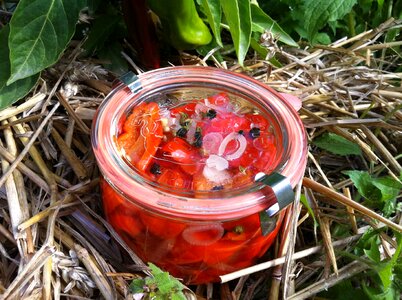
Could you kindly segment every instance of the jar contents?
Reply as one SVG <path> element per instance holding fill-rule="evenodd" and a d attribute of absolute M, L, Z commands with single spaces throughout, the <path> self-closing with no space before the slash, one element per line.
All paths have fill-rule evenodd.
<path fill-rule="evenodd" d="M 227 93 L 219 92 L 203 99 L 182 101 L 175 98 L 168 101 L 156 97 L 147 102 L 143 102 L 130 109 L 120 121 L 116 139 L 117 149 L 126 163 L 147 182 L 158 190 L 167 190 L 172 195 L 185 191 L 195 198 L 211 198 L 215 195 L 221 198 L 234 190 L 252 185 L 256 174 L 260 172 L 270 172 L 275 166 L 275 155 L 278 141 L 274 135 L 274 131 L 268 119 L 254 107 L 236 100 L 232 101 Z M 274 228 L 266 236 L 262 233 L 259 213 L 223 220 L 196 220 L 177 218 L 147 209 L 126 198 L 104 180 L 101 185 L 105 213 L 108 221 L 138 256 L 146 262 L 152 262 L 189 284 L 196 284 L 219 281 L 219 276 L 251 265 L 265 253 L 274 240 L 282 222 L 283 214 L 273 220 Z"/>
<path fill-rule="evenodd" d="M 272 244 L 281 226 L 283 214 L 281 213 L 275 222 L 276 226 L 269 234 L 264 236 L 261 231 L 259 213 L 232 220 L 224 221 L 195 221 L 176 219 L 151 212 L 136 205 L 129 201 L 111 187 L 106 181 L 102 179 L 101 186 L 105 214 L 108 221 L 134 252 L 145 262 L 152 262 L 176 277 L 183 279 L 185 284 L 201 284 L 219 281 L 219 276 L 253 265 L 267 250 Z"/>
<path fill-rule="evenodd" d="M 156 184 L 158 188 L 167 188 L 176 190 L 194 191 L 194 197 L 199 197 L 196 191 L 223 192 L 244 187 L 252 183 L 256 174 L 260 172 L 268 172 L 272 170 L 275 157 L 276 147 L 275 136 L 268 120 L 257 109 L 231 101 L 227 93 L 221 92 L 201 100 L 179 101 L 165 105 L 155 102 L 144 102 L 134 107 L 122 123 L 117 139 L 117 145 L 124 159 L 144 178 Z"/>

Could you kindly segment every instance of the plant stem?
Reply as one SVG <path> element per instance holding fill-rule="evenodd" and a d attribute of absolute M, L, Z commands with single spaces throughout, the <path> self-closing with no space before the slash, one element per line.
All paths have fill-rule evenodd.
<path fill-rule="evenodd" d="M 348 15 L 348 24 L 349 36 L 353 37 L 354 36 L 356 35 L 355 27 L 356 25 L 353 9 Z"/>
<path fill-rule="evenodd" d="M 83 180 L 87 178 L 87 171 L 84 165 L 75 154 L 63 139 L 57 131 L 57 130 L 53 128 L 51 132 L 51 134 L 56 143 L 61 151 L 64 157 L 70 165 L 72 169 L 76 175 L 80 180 Z"/>
<path fill-rule="evenodd" d="M 402 232 L 402 226 L 395 223 L 360 204 L 333 190 L 332 190 L 313 180 L 305 177 L 303 180 L 303 184 L 304 186 L 324 195 L 332 199 L 345 205 L 353 208 L 363 214 L 383 223 L 387 225 L 391 228 L 399 232 Z"/>
<path fill-rule="evenodd" d="M 1 299 L 21 299 L 19 293 L 21 287 L 28 283 L 31 278 L 37 274 L 37 272 L 56 251 L 56 247 L 45 244 L 39 249 L 31 259 L 19 273 L 17 277 L 13 281 L 7 288 L 7 290 L 1 295 Z"/>
<path fill-rule="evenodd" d="M 76 252 L 79 259 L 84 265 L 99 289 L 103 296 L 107 299 L 116 299 L 115 291 L 111 287 L 105 275 L 101 271 L 95 261 L 94 262 L 87 250 L 79 245 L 75 243 L 74 248 Z"/>
<path fill-rule="evenodd" d="M 329 278 L 325 278 L 306 288 L 289 297 L 288 299 L 296 300 L 309 298 L 309 297 L 329 288 L 335 285 L 345 279 L 352 277 L 357 274 L 360 273 L 369 268 L 370 267 L 358 261 L 355 261 L 340 269 L 338 275 L 334 274 L 330 274 Z"/>
<path fill-rule="evenodd" d="M 220 276 L 221 281 L 222 283 L 226 282 L 257 272 L 270 268 L 281 265 L 285 262 L 285 256 L 280 257 L 270 261 L 266 262 L 247 268 L 227 274 Z M 295 260 L 308 256 L 322 252 L 324 246 L 320 245 L 303 250 L 295 253 L 290 259 Z M 332 243 L 332 246 L 335 247 L 346 245 L 353 242 L 357 240 L 361 237 L 362 233 L 336 241 Z"/>

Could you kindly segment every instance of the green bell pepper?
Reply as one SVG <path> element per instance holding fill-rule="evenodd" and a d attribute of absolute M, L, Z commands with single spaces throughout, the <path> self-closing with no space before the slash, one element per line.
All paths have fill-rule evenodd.
<path fill-rule="evenodd" d="M 212 36 L 208 27 L 199 16 L 195 5 L 194 0 L 148 0 L 147 2 L 149 7 L 159 18 L 161 22 L 162 30 L 169 43 L 178 50 L 190 50 L 200 46 L 209 44 L 212 40 Z"/>

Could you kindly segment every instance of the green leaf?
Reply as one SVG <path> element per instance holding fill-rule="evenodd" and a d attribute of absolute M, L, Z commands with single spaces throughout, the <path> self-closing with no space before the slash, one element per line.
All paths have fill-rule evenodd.
<path fill-rule="evenodd" d="M 262 46 L 259 42 L 259 38 L 255 38 L 253 35 L 250 41 L 250 45 L 259 55 L 260 56 L 265 59 L 268 56 L 269 52 L 267 48 Z"/>
<path fill-rule="evenodd" d="M 357 0 L 334 0 L 330 1 L 326 0 L 304 0 L 304 8 L 305 12 L 304 19 L 304 26 L 307 30 L 310 42 L 312 41 L 317 33 L 322 28 L 330 21 L 335 21 L 344 17 L 348 13 L 352 10 L 352 7 L 356 4 Z"/>
<path fill-rule="evenodd" d="M 175 286 L 175 284 L 168 272 L 163 272 L 154 275 L 155 281 L 157 283 L 158 289 L 162 294 L 169 294 Z"/>
<path fill-rule="evenodd" d="M 200 46 L 196 48 L 196 51 L 201 55 L 205 57 L 205 56 L 209 54 L 209 52 L 218 47 L 217 41 L 214 38 L 208 45 Z M 216 51 L 210 56 L 209 60 L 210 59 L 213 57 L 220 63 L 224 61 L 220 52 L 218 51 Z M 224 45 L 223 47 L 225 47 Z"/>
<path fill-rule="evenodd" d="M 380 230 L 369 229 L 359 240 L 354 251 L 360 256 L 362 250 L 376 263 L 370 266 L 375 271 L 374 276 L 369 274 L 368 281 L 371 285 L 367 286 L 365 281 L 362 281 L 362 286 L 364 291 L 369 298 L 370 299 L 380 300 L 389 299 L 397 299 L 400 294 L 400 284 L 402 276 L 401 276 L 399 268 L 399 262 L 401 261 L 402 241 L 402 235 L 396 231 L 395 233 L 397 244 L 397 248 L 391 259 L 380 261 L 379 249 L 379 240 L 378 238 Z M 373 252 L 379 252 L 374 254 L 370 252 L 375 248 L 378 248 Z"/>
<path fill-rule="evenodd" d="M 107 47 L 105 47 L 98 51 L 98 56 L 101 61 L 103 61 L 103 66 L 112 72 L 117 76 L 120 76 L 128 72 L 128 67 L 127 60 L 125 60 L 121 54 L 122 50 L 122 44 L 117 42 L 113 42 Z"/>
<path fill-rule="evenodd" d="M 103 3 L 104 5 L 104 1 L 102 0 L 87 0 L 87 4 L 88 10 L 90 15 L 94 15 L 96 11 L 100 8 Z"/>
<path fill-rule="evenodd" d="M 220 34 L 221 26 L 220 28 L 222 14 L 221 5 L 219 0 L 202 0 L 202 6 L 207 17 L 210 28 L 211 28 L 215 38 L 217 44 L 221 47 L 223 46 L 221 38 L 221 32 Z"/>
<path fill-rule="evenodd" d="M 393 272 L 393 266 L 391 263 L 387 263 L 385 266 L 378 271 L 378 274 L 380 278 L 385 290 L 387 290 L 390 286 L 392 282 Z"/>
<path fill-rule="evenodd" d="M 373 185 L 371 176 L 370 176 L 369 172 L 352 170 L 353 171 L 344 171 L 343 173 L 349 176 L 352 181 L 358 190 L 359 193 L 364 197 L 372 201 L 380 201 L 381 199 L 381 192 L 378 188 Z"/>
<path fill-rule="evenodd" d="M 360 147 L 356 144 L 338 135 L 331 133 L 326 133 L 314 139 L 313 144 L 322 149 L 338 155 L 361 155 L 361 151 Z"/>
<path fill-rule="evenodd" d="M 6 108 L 16 101 L 25 96 L 32 88 L 36 83 L 39 77 L 39 73 L 34 75 L 17 81 L 7 86 L 7 81 L 10 76 L 10 70 L 9 51 L 8 42 L 9 30 L 9 26 L 5 25 L 0 32 L 0 109 Z"/>
<path fill-rule="evenodd" d="M 380 230 L 378 230 L 368 229 L 362 236 L 359 240 L 354 250 L 354 251 L 357 255 L 361 256 L 365 253 L 369 259 L 376 263 L 378 263 L 381 261 L 381 257 L 379 249 L 379 246 L 380 242 L 378 237 Z"/>
<path fill-rule="evenodd" d="M 363 282 L 362 284 L 363 290 L 366 294 L 368 298 L 364 298 L 366 299 L 373 300 L 393 300 L 398 299 L 398 295 L 399 294 L 395 289 L 391 288 L 385 290 L 379 289 L 381 290 L 368 286 Z"/>
<path fill-rule="evenodd" d="M 390 287 L 393 281 L 394 271 L 394 267 L 396 266 L 402 250 L 402 235 L 399 233 L 395 233 L 397 241 L 397 248 L 394 254 L 389 262 L 377 272 L 382 282 L 385 289 L 386 290 Z"/>
<path fill-rule="evenodd" d="M 402 184 L 396 180 L 388 176 L 381 177 L 377 178 L 372 178 L 369 173 L 361 171 L 344 171 L 343 173 L 348 175 L 362 196 L 371 202 L 370 204 L 378 208 L 382 209 L 383 212 L 387 217 L 395 212 L 397 208 L 396 203 L 396 199 L 399 194 L 402 188 Z"/>
<path fill-rule="evenodd" d="M 331 39 L 329 35 L 326 33 L 318 33 L 316 36 L 315 41 L 320 44 L 327 45 L 331 43 Z"/>
<path fill-rule="evenodd" d="M 263 32 L 267 31 L 271 32 L 278 40 L 286 44 L 291 46 L 298 47 L 298 45 L 279 25 L 258 6 L 254 4 L 251 4 L 252 29 L 253 32 L 265 33 Z"/>
<path fill-rule="evenodd" d="M 385 217 L 389 217 L 390 216 L 396 212 L 397 212 L 400 207 L 398 207 L 396 202 L 396 198 L 395 198 L 387 201 L 384 205 L 382 209 L 383 212 Z M 401 204 L 400 202 L 399 204 Z"/>
<path fill-rule="evenodd" d="M 365 249 L 363 249 L 363 251 L 367 256 L 369 258 L 373 261 L 376 262 L 380 262 L 381 260 L 381 255 L 379 249 L 379 245 L 378 241 L 377 236 L 373 236 L 369 241 L 369 247 Z"/>
<path fill-rule="evenodd" d="M 150 284 L 154 284 L 158 287 L 158 292 L 162 294 L 163 295 L 168 295 L 172 293 L 178 293 L 182 291 L 185 287 L 184 285 L 175 278 L 171 276 L 168 272 L 163 271 L 155 265 L 151 263 L 149 263 L 149 267 L 150 267 L 153 278 L 149 280 L 149 278 L 146 279 L 146 283 L 150 285 Z"/>
<path fill-rule="evenodd" d="M 324 297 L 324 299 L 339 300 L 367 300 L 367 298 L 365 294 L 360 289 L 356 289 L 352 284 L 351 280 L 343 280 L 334 286 L 320 293 L 319 296 Z"/>
<path fill-rule="evenodd" d="M 151 268 L 151 272 L 155 277 L 155 275 L 164 273 L 164 271 L 163 271 L 158 267 L 152 263 L 148 263 L 150 270 Z"/>
<path fill-rule="evenodd" d="M 402 262 L 402 258 L 400 255 L 402 251 L 402 234 L 398 232 L 395 232 L 396 239 L 397 243 L 397 248 L 392 258 L 391 257 L 391 262 L 394 266 L 395 265 L 398 263 L 398 260 Z"/>
<path fill-rule="evenodd" d="M 179 292 L 172 294 L 170 299 L 173 300 L 185 300 L 187 299 L 183 293 L 182 292 Z"/>
<path fill-rule="evenodd" d="M 144 279 L 133 279 L 129 286 L 131 291 L 135 294 L 136 293 L 140 293 L 144 292 L 144 287 L 145 283 Z"/>
<path fill-rule="evenodd" d="M 251 25 L 250 0 L 221 0 L 221 5 L 227 22 L 229 26 L 230 33 L 232 37 L 234 44 L 239 64 L 243 67 L 244 60 L 247 53 L 250 45 L 251 33 Z"/>
<path fill-rule="evenodd" d="M 8 85 L 20 79 L 26 78 L 38 73 L 56 62 L 66 47 L 72 36 L 77 22 L 80 10 L 86 5 L 86 0 L 21 0 L 16 9 L 10 22 L 10 32 L 9 39 L 11 70 L 11 75 L 8 81 Z"/>
<path fill-rule="evenodd" d="M 390 177 L 386 176 L 387 177 L 373 178 L 371 183 L 381 191 L 382 199 L 385 202 L 389 200 L 394 199 L 399 195 L 400 191 L 402 188 L 402 184 L 394 179 Z"/>
<path fill-rule="evenodd" d="M 259 56 L 266 60 L 268 59 L 270 63 L 274 66 L 279 68 L 283 66 L 282 65 L 275 57 L 268 58 L 269 54 L 269 52 L 267 48 L 262 46 L 254 35 L 253 33 L 250 43 L 250 46 L 257 52 Z M 259 33 L 255 33 L 258 34 L 259 36 Z"/>
<path fill-rule="evenodd" d="M 87 38 L 83 46 L 85 50 L 85 55 L 92 55 L 98 50 L 104 48 L 106 43 L 110 37 L 110 36 L 116 30 L 119 19 L 117 13 L 111 14 L 113 13 L 106 13 L 108 14 L 103 14 L 98 17 L 94 20 L 90 30 Z"/>
<path fill-rule="evenodd" d="M 356 255 L 361 256 L 364 254 L 364 249 L 366 249 L 370 248 L 372 244 L 372 240 L 378 241 L 378 234 L 384 229 L 375 229 L 369 228 L 361 237 L 357 243 L 355 248 L 354 251 Z"/>
<path fill-rule="evenodd" d="M 316 226 L 318 226 L 318 223 L 315 217 L 314 212 L 309 203 L 305 195 L 301 193 L 300 200 L 303 205 L 307 210 L 309 214 L 313 219 L 315 227 Z"/>

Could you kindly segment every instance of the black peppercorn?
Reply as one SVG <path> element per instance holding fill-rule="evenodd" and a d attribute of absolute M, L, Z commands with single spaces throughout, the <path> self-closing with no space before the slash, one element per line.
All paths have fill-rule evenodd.
<path fill-rule="evenodd" d="M 222 185 L 218 185 L 220 186 L 215 186 L 211 189 L 215 191 L 223 190 L 224 188 L 224 186 Z"/>
<path fill-rule="evenodd" d="M 161 172 L 161 168 L 159 164 L 155 163 L 153 163 L 150 169 L 150 172 L 155 175 L 159 175 L 163 172 Z"/>
<path fill-rule="evenodd" d="M 254 127 L 249 131 L 250 138 L 251 137 L 253 139 L 254 139 L 260 136 L 260 128 Z"/>
<path fill-rule="evenodd" d="M 176 135 L 176 136 L 181 137 L 185 137 L 187 134 L 188 130 L 186 128 L 182 127 L 181 128 L 177 130 Z"/>
<path fill-rule="evenodd" d="M 201 131 L 198 127 L 194 135 L 194 140 L 193 145 L 198 148 L 200 148 L 202 145 L 202 136 Z"/>
<path fill-rule="evenodd" d="M 207 111 L 206 116 L 207 117 L 210 119 L 211 119 L 215 118 L 217 114 L 216 110 L 212 109 L 211 109 Z"/>

